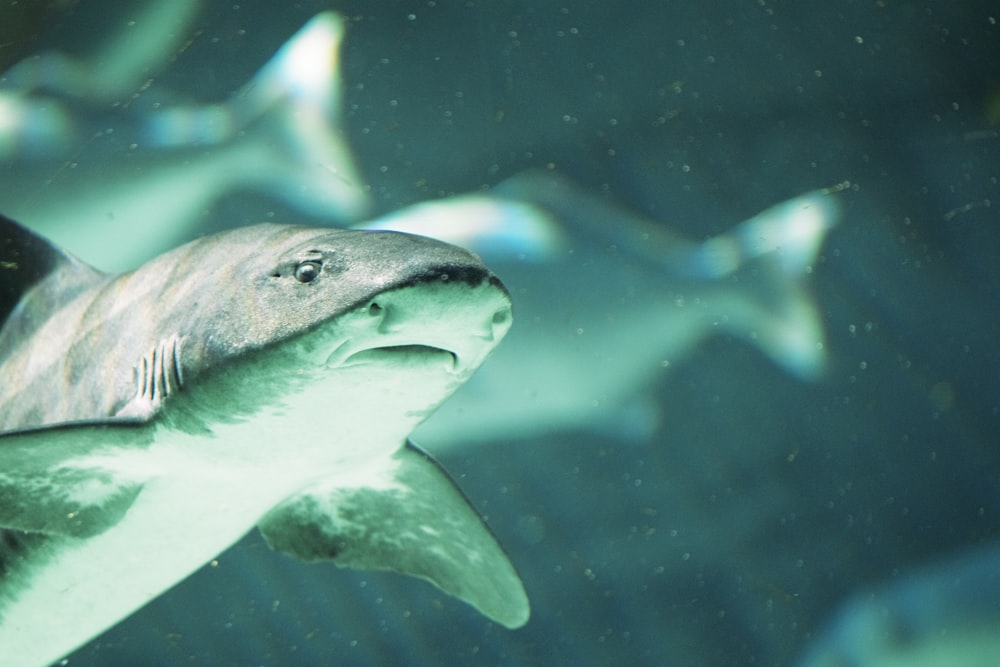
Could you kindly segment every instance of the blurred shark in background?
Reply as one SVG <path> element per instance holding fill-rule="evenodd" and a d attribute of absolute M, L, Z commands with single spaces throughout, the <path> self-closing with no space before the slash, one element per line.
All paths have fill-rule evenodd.
<path fill-rule="evenodd" d="M 90 262 L 112 271 L 132 268 L 177 243 L 193 237 L 212 203 L 237 191 L 257 191 L 282 200 L 298 211 L 326 220 L 349 222 L 363 217 L 372 206 L 340 127 L 342 99 L 339 51 L 345 28 L 343 18 L 327 11 L 316 16 L 291 38 L 251 80 L 225 102 L 194 105 L 180 101 L 174 93 L 158 89 L 150 72 L 168 63 L 181 47 L 199 3 L 189 0 L 173 3 L 151 2 L 94 56 L 82 61 L 56 52 L 27 57 L 0 77 L 0 209 Z M 108 238 L 116 239 L 115 253 L 107 253 Z"/>
<path fill-rule="evenodd" d="M 1000 544 L 991 544 L 969 550 L 935 564 L 905 572 L 881 585 L 853 596 L 830 621 L 797 665 L 801 667 L 986 667 L 1000 663 Z"/>
<path fill-rule="evenodd" d="M 776 205 L 734 227 L 732 232 L 701 242 L 685 239 L 602 198 L 586 193 L 551 172 L 528 172 L 503 183 L 486 195 L 471 195 L 417 205 L 363 225 L 367 229 L 385 229 L 424 234 L 462 246 L 483 256 L 508 283 L 519 319 L 509 340 L 466 387 L 418 430 L 415 436 L 436 451 L 482 439 L 513 438 L 579 428 L 605 428 L 628 438 L 646 438 L 659 427 L 657 405 L 643 399 L 641 389 L 708 335 L 723 334 L 744 338 L 797 380 L 816 380 L 827 361 L 822 319 L 805 284 L 826 234 L 837 222 L 841 211 L 834 194 L 848 184 L 817 190 Z"/>

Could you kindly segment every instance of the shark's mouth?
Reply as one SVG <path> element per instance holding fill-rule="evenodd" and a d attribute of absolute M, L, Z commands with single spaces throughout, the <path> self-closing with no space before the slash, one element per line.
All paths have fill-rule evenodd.
<path fill-rule="evenodd" d="M 453 352 L 442 348 L 419 344 L 405 344 L 368 348 L 352 354 L 345 359 L 342 366 L 350 366 L 371 363 L 391 363 L 403 366 L 431 364 L 443 364 L 450 370 L 456 368 L 458 364 L 458 356 Z"/>

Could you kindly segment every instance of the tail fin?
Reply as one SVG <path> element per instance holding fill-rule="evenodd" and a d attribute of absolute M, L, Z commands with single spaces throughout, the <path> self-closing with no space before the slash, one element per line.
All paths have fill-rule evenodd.
<path fill-rule="evenodd" d="M 342 109 L 342 82 L 339 51 L 345 30 L 344 20 L 333 12 L 322 12 L 312 19 L 280 48 L 267 64 L 226 103 L 192 107 L 173 107 L 150 116 L 146 128 L 149 144 L 162 147 L 200 146 L 244 141 L 243 135 L 259 149 L 250 154 L 240 153 L 241 173 L 251 174 L 252 185 L 284 199 L 291 205 L 309 214 L 348 221 L 358 219 L 371 209 L 370 195 L 364 187 L 340 125 Z"/>
<path fill-rule="evenodd" d="M 310 216 L 349 222 L 365 216 L 371 204 L 339 126 L 341 111 L 339 48 L 345 25 L 339 16 L 328 12 L 317 15 L 282 47 L 248 84 L 226 103 L 168 107 L 155 111 L 131 109 L 136 122 L 128 124 L 116 141 L 91 146 L 89 160 L 79 169 L 63 169 L 61 159 L 47 167 L 43 159 L 33 167 L 48 176 L 21 190 L 6 182 L 5 211 L 85 260 L 108 270 L 127 270 L 194 235 L 208 208 L 221 198 L 239 191 L 258 191 L 280 199 Z M 76 104 L 56 105 L 59 112 L 41 117 L 71 126 L 78 112 Z M 0 98 L 0 115 L 8 107 L 34 123 L 36 107 L 21 99 L 17 105 Z M 46 125 L 45 141 L 57 142 L 63 125 Z M 124 160 L 118 147 L 123 141 L 140 147 Z M 4 137 L 0 135 L 0 152 L 4 151 Z"/>
<path fill-rule="evenodd" d="M 829 196 L 850 186 L 846 182 L 829 188 L 813 191 L 773 206 L 744 222 L 731 232 L 708 240 L 678 268 L 694 277 L 705 278 L 717 278 L 729 275 L 750 261 L 765 256 L 788 276 L 809 272 L 827 231 L 835 225 L 839 217 L 839 207 L 836 199 Z"/>
<path fill-rule="evenodd" d="M 9 93 L 25 96 L 37 91 L 44 91 L 94 104 L 107 104 L 132 94 L 175 53 L 180 49 L 203 4 L 197 0 L 177 0 L 170 2 L 149 0 L 128 7 L 130 21 L 110 19 L 103 22 L 108 27 L 119 25 L 95 51 L 83 58 L 56 51 L 47 52 L 24 59 L 3 73 L 4 88 Z M 90 40 L 101 39 L 100 35 L 89 35 Z"/>
<path fill-rule="evenodd" d="M 762 350 L 778 365 L 798 379 L 815 380 L 825 368 L 826 352 L 822 320 L 805 283 L 827 232 L 838 222 L 840 210 L 837 200 L 830 195 L 846 188 L 850 184 L 844 183 L 833 187 L 808 193 L 772 207 L 742 223 L 729 233 L 709 239 L 688 256 L 678 268 L 694 278 L 725 281 L 728 289 L 734 281 L 740 287 L 743 307 L 734 310 L 741 315 L 726 323 L 729 330 L 746 338 Z"/>

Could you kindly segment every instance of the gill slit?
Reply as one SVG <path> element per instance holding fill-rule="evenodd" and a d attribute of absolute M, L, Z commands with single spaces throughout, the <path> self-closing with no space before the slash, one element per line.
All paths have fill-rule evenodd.
<path fill-rule="evenodd" d="M 183 388 L 183 381 L 180 358 L 180 340 L 175 336 L 172 340 L 172 373 L 178 390 Z"/>
<path fill-rule="evenodd" d="M 139 364 L 136 375 L 136 389 L 138 397 L 145 398 L 154 403 L 183 388 L 183 376 L 181 368 L 181 351 L 180 339 L 176 336 L 172 336 L 169 340 L 160 342 L 149 355 L 144 355 Z"/>

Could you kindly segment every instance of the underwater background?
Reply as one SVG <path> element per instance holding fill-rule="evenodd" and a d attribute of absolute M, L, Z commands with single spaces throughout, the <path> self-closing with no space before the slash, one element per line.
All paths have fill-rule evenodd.
<path fill-rule="evenodd" d="M 634 388 L 656 412 L 654 425 L 638 435 L 626 426 L 554 428 L 526 438 L 485 433 L 468 447 L 420 443 L 436 455 L 487 519 L 518 569 L 532 602 L 532 619 L 523 629 L 507 631 L 424 583 L 396 575 L 303 564 L 269 550 L 256 531 L 183 583 L 69 657 L 67 665 L 281 665 L 456 664 L 479 665 L 796 665 L 815 649 L 864 654 L 871 641 L 861 632 L 828 633 L 841 604 L 955 557 L 984 553 L 973 575 L 986 602 L 949 598 L 948 618 L 911 620 L 909 613 L 942 607 L 921 592 L 884 606 L 911 647 L 958 625 L 1000 627 L 1000 329 L 1000 11 L 989 1 L 620 2 L 192 2 L 180 37 L 137 88 L 80 112 L 99 128 L 127 121 L 160 88 L 206 104 L 232 96 L 310 17 L 331 8 L 349 20 L 341 61 L 345 137 L 371 198 L 370 218 L 417 202 L 489 188 L 531 167 L 554 169 L 576 186 L 694 239 L 708 238 L 786 198 L 843 183 L 841 223 L 829 233 L 808 281 L 826 332 L 827 371 L 813 382 L 792 377 L 737 337 L 715 335 Z M 128 22 L 142 2 L 9 4 L 0 10 L 0 70 L 51 49 L 86 51 Z M 0 152 L 0 208 L 58 197 L 59 174 L 69 168 L 113 171 L 142 151 L 88 135 L 39 168 L 34 190 L 11 184 L 28 172 L 17 149 Z M 192 235 L 258 222 L 330 223 L 255 190 L 228 193 L 203 211 Z M 882 644 L 867 659 L 820 664 L 876 664 Z"/>

